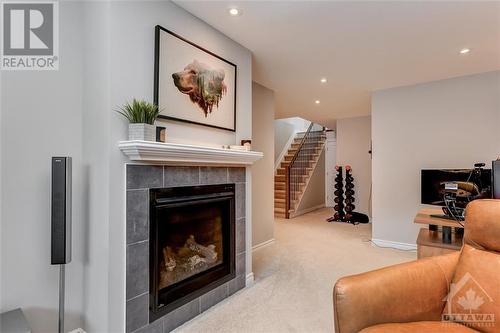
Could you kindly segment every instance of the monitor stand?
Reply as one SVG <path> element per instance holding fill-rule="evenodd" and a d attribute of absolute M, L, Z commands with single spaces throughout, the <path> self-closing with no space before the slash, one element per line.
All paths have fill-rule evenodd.
<path fill-rule="evenodd" d="M 442 215 L 442 211 L 435 209 L 430 209 L 428 208 L 419 210 L 414 220 L 415 223 L 428 225 L 428 228 L 422 228 L 417 239 L 417 252 L 418 258 L 422 258 L 432 256 L 449 253 L 452 251 L 459 251 L 463 243 L 463 224 L 446 216 Z"/>

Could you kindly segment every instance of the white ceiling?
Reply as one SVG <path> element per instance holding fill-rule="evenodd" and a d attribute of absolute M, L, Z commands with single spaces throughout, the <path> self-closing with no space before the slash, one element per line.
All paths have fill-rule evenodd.
<path fill-rule="evenodd" d="M 412 2 L 406 1 L 386 2 L 276 1 L 195 1 L 183 0 L 176 3 L 252 51 L 253 55 L 253 80 L 275 91 L 276 105 L 276 118 L 300 116 L 332 127 L 336 119 L 370 114 L 370 95 L 372 91 L 500 69 L 500 2 L 457 1 L 439 2 Z M 227 9 L 234 6 L 241 10 L 243 15 L 231 17 Z M 466 47 L 472 50 L 468 55 L 459 55 L 459 50 Z M 328 83 L 320 84 L 320 77 L 328 77 Z M 315 99 L 322 101 L 319 105 L 314 104 Z"/>

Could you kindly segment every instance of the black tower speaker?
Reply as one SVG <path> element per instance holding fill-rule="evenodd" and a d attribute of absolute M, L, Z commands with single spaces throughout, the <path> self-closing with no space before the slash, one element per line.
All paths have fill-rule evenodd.
<path fill-rule="evenodd" d="M 493 188 L 492 190 L 493 198 L 498 199 L 500 199 L 500 160 L 496 160 L 492 162 L 492 182 Z"/>
<path fill-rule="evenodd" d="M 52 171 L 51 216 L 51 264 L 55 265 L 60 264 L 68 264 L 71 260 L 71 194 L 72 190 L 71 161 L 71 157 L 52 157 Z"/>

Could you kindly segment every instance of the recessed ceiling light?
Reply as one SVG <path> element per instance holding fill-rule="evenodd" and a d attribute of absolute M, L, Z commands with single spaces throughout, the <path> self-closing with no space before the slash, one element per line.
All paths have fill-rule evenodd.
<path fill-rule="evenodd" d="M 316 104 L 320 104 L 320 100 L 316 100 L 315 103 Z"/>
<path fill-rule="evenodd" d="M 327 79 L 325 78 L 321 78 L 320 82 L 322 83 L 326 83 L 327 81 Z"/>
<path fill-rule="evenodd" d="M 233 16 L 237 16 L 241 14 L 240 10 L 236 8 L 230 8 L 229 10 L 229 14 Z"/>
<path fill-rule="evenodd" d="M 459 53 L 462 54 L 466 54 L 470 52 L 470 49 L 468 48 L 463 48 L 465 49 L 461 49 Z"/>

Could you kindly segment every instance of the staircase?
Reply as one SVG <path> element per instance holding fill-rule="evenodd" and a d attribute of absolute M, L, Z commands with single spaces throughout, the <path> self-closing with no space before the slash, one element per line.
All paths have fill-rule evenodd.
<path fill-rule="evenodd" d="M 284 218 L 288 218 L 294 213 L 300 202 L 323 149 L 326 138 L 322 130 L 312 131 L 314 124 L 311 124 L 307 132 L 298 133 L 294 139 L 275 174 L 274 193 L 274 209 L 275 217 Z M 287 200 L 289 209 L 287 213 Z"/>

